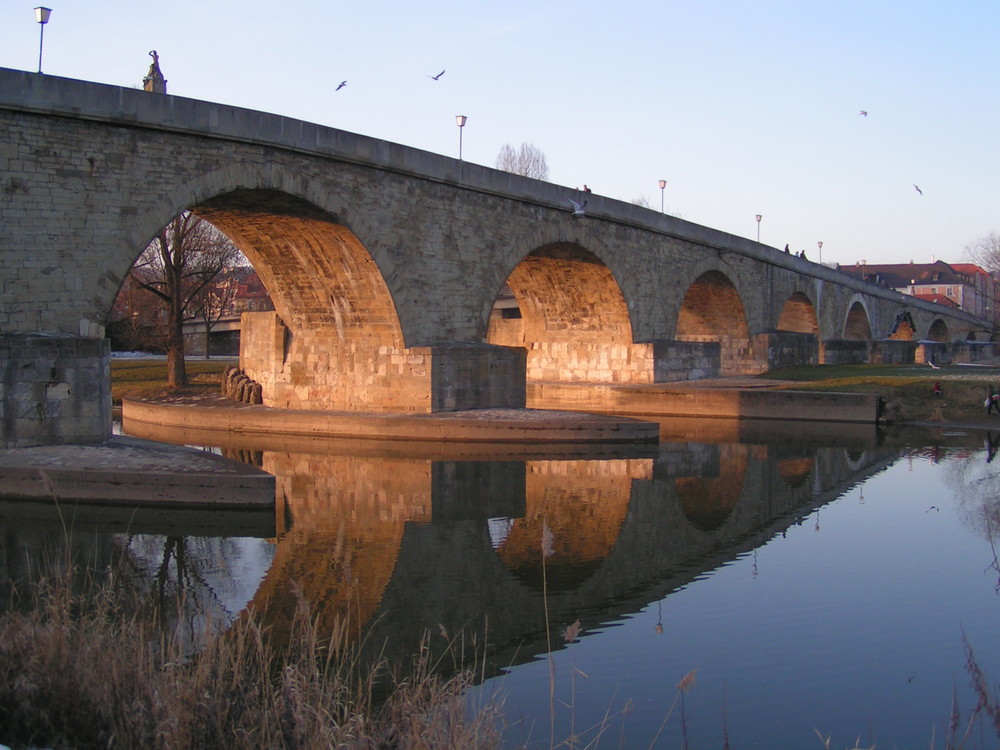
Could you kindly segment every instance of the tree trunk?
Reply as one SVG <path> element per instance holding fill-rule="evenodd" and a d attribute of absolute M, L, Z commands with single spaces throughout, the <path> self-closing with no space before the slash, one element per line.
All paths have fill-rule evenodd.
<path fill-rule="evenodd" d="M 207 317 L 204 322 L 205 326 L 205 347 L 204 351 L 205 355 L 205 360 L 210 359 L 210 337 L 211 325 Z"/>
<path fill-rule="evenodd" d="M 169 327 L 167 341 L 167 387 L 177 388 L 189 385 L 185 364 L 183 329 L 183 317 L 178 300 L 179 294 L 174 294 L 171 299 L 168 325 Z"/>

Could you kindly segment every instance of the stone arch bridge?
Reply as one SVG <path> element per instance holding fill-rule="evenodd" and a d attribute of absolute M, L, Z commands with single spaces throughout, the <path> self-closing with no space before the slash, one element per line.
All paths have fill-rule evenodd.
<path fill-rule="evenodd" d="M 110 429 L 109 349 L 103 330 L 117 292 L 138 254 L 170 219 L 188 209 L 226 231 L 249 258 L 271 294 L 276 311 L 246 318 L 242 367 L 263 386 L 265 404 L 293 408 L 393 412 L 424 412 L 524 405 L 528 382 L 649 383 L 754 373 L 782 365 L 962 357 L 955 344 L 983 336 L 985 320 L 908 297 L 754 242 L 623 202 L 588 194 L 585 215 L 574 215 L 568 201 L 577 191 L 391 143 L 275 115 L 137 90 L 0 69 L 0 366 L 0 414 L 6 446 L 105 439 Z"/>

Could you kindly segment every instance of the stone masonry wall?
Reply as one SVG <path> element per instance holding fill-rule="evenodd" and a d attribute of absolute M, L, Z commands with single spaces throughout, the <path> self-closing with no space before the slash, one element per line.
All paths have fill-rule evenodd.
<path fill-rule="evenodd" d="M 102 442 L 111 436 L 111 392 L 103 386 L 110 380 L 110 343 L 105 339 L 92 339 L 69 336 L 33 334 L 26 335 L 0 334 L 0 423 L 3 427 L 1 448 L 10 448 L 49 444 Z"/>

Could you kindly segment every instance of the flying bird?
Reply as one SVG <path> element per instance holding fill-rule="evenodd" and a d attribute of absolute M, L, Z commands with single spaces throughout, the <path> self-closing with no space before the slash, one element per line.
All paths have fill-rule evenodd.
<path fill-rule="evenodd" d="M 860 110 L 859 113 L 862 116 L 867 117 L 868 113 L 866 110 Z"/>
<path fill-rule="evenodd" d="M 920 195 L 923 195 L 923 193 L 921 189 L 915 184 L 913 186 Z"/>
<path fill-rule="evenodd" d="M 573 215 L 585 215 L 585 208 L 587 204 L 586 198 L 581 204 L 571 199 L 568 199 L 568 202 L 574 207 Z"/>
<path fill-rule="evenodd" d="M 443 69 L 441 72 L 434 76 L 428 75 L 428 77 L 436 81 L 440 79 L 442 75 L 446 72 Z"/>
<path fill-rule="evenodd" d="M 344 80 L 336 87 L 335 91 L 338 91 L 347 85 L 347 81 L 345 80 Z"/>
<path fill-rule="evenodd" d="M 928 361 L 927 364 L 933 369 L 939 369 L 941 368 L 932 361 Z"/>

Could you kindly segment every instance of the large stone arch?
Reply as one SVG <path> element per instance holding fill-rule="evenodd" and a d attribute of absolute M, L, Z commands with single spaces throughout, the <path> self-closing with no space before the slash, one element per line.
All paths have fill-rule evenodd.
<path fill-rule="evenodd" d="M 782 307 L 777 326 L 778 331 L 785 331 L 819 335 L 819 324 L 815 306 L 806 294 L 800 291 L 794 293 L 787 298 Z"/>
<path fill-rule="evenodd" d="M 950 332 L 947 324 L 942 318 L 936 318 L 929 326 L 925 339 L 934 342 L 946 343 L 950 341 Z"/>
<path fill-rule="evenodd" d="M 867 308 L 861 300 L 853 299 L 844 317 L 842 338 L 849 340 L 872 342 L 872 331 L 871 320 Z"/>
<path fill-rule="evenodd" d="M 710 270 L 697 277 L 687 289 L 678 312 L 675 337 L 678 341 L 719 343 L 720 349 L 719 375 L 729 376 L 759 372 L 762 368 L 753 356 L 747 320 L 741 297 L 736 287 L 727 275 L 717 270 Z"/>
<path fill-rule="evenodd" d="M 911 313 L 905 310 L 897 314 L 891 325 L 886 338 L 890 340 L 899 341 L 911 341 L 915 339 L 916 335 L 916 327 Z"/>
<path fill-rule="evenodd" d="M 287 408 L 342 409 L 361 411 L 429 411 L 431 402 L 426 352 L 405 348 L 393 301 L 379 268 L 358 238 L 332 215 L 299 198 L 272 190 L 237 190 L 208 198 L 191 209 L 231 237 L 252 263 L 272 297 L 276 312 L 247 314 L 242 321 L 241 368 L 262 385 L 265 405 Z"/>
<path fill-rule="evenodd" d="M 531 252 L 515 267 L 507 281 L 508 296 L 501 297 L 491 316 L 487 340 L 490 344 L 525 348 L 527 352 L 526 372 L 528 382 L 616 382 L 649 383 L 653 379 L 652 348 L 650 344 L 634 344 L 629 312 L 620 288 L 610 269 L 593 253 L 573 243 L 557 242 L 545 245 Z"/>

